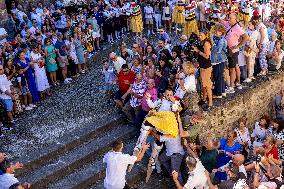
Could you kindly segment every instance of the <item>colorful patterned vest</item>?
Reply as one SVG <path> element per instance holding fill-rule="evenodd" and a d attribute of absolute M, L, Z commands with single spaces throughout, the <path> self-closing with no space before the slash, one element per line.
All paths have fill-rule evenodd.
<path fill-rule="evenodd" d="M 195 14 L 196 3 L 197 2 L 193 1 L 186 7 L 185 15 L 186 13 L 186 16 L 185 20 L 188 21 L 192 21 L 196 19 L 196 12 Z"/>
<path fill-rule="evenodd" d="M 131 4 L 131 10 L 132 8 L 131 16 L 137 16 L 141 15 L 141 9 L 139 5 L 135 3 Z"/>

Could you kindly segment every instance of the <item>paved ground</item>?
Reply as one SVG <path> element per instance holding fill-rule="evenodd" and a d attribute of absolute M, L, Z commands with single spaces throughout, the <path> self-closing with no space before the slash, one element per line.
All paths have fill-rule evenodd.
<path fill-rule="evenodd" d="M 107 120 L 116 114 L 117 110 L 112 102 L 111 104 L 106 103 L 105 95 L 103 93 L 103 85 L 104 81 L 101 72 L 102 66 L 100 62 L 102 58 L 108 57 L 108 54 L 112 51 L 119 52 L 119 47 L 118 46 L 121 41 L 113 45 L 107 44 L 104 47 L 105 49 L 94 56 L 94 60 L 90 62 L 89 68 L 86 74 L 82 75 L 70 84 L 66 85 L 63 84 L 53 89 L 53 96 L 44 100 L 39 103 L 37 108 L 31 111 L 25 112 L 19 116 L 15 128 L 12 132 L 7 133 L 5 137 L 0 140 L 0 151 L 6 152 L 12 159 L 27 155 L 33 151 L 58 140 L 62 135 L 72 131 L 79 127 L 84 127 L 89 125 L 87 124 L 95 124 L 97 120 Z M 128 44 L 134 40 L 131 36 L 129 36 L 122 39 Z M 176 43 L 177 40 L 172 40 Z"/>

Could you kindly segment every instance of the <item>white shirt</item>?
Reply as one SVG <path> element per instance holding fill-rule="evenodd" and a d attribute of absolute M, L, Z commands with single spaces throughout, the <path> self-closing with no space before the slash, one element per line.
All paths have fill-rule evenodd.
<path fill-rule="evenodd" d="M 6 173 L 2 175 L 0 175 L 0 189 L 9 189 L 10 186 L 14 184 L 19 182 L 19 180 L 18 179 L 14 177 L 14 174 L 10 174 Z"/>
<path fill-rule="evenodd" d="M 10 86 L 11 88 L 12 84 L 7 78 L 5 74 L 1 75 L 0 76 L 0 99 L 11 99 L 11 97 L 4 93 L 7 91 L 11 93 Z"/>
<path fill-rule="evenodd" d="M 198 158 L 195 158 L 197 162 L 196 164 L 196 168 L 191 172 L 186 184 L 183 186 L 187 189 L 194 189 L 192 188 L 201 189 L 209 189 L 208 183 L 207 182 L 207 178 L 205 174 L 205 169 L 201 162 Z"/>
<path fill-rule="evenodd" d="M 178 82 L 178 84 L 175 92 L 175 96 L 179 97 L 181 99 L 183 98 L 186 92 L 192 91 L 196 91 L 196 83 L 195 76 L 193 75 L 189 75 L 191 76 L 187 76 L 184 80 L 184 86 L 185 90 L 186 91 L 182 90 L 180 83 L 180 79 Z"/>
<path fill-rule="evenodd" d="M 243 173 L 247 179 L 247 173 L 244 165 L 243 164 L 239 166 L 239 172 Z M 229 167 L 230 163 L 232 163 L 232 160 L 231 160 L 226 164 L 224 165 L 219 168 L 221 171 L 221 172 L 225 172 L 227 167 Z"/>
<path fill-rule="evenodd" d="M 256 122 L 255 126 L 253 130 L 253 132 L 251 136 L 251 137 L 255 137 L 255 141 L 253 143 L 253 147 L 262 146 L 264 141 L 264 140 L 268 134 L 268 133 L 267 129 L 260 127 L 259 122 Z"/>
<path fill-rule="evenodd" d="M 251 141 L 250 136 L 248 129 L 249 128 L 245 128 L 245 132 L 243 133 L 240 132 L 238 128 L 236 128 L 233 130 L 237 133 L 237 137 L 236 141 L 240 143 L 240 144 L 242 143 L 246 143 L 244 142 L 248 143 L 249 147 L 251 145 Z"/>
<path fill-rule="evenodd" d="M 113 62 L 114 67 L 117 73 L 119 73 L 121 69 L 121 66 L 124 64 L 126 64 L 126 61 L 121 57 L 116 57 L 118 58 L 114 61 Z"/>
<path fill-rule="evenodd" d="M 144 9 L 145 17 L 146 19 L 150 19 L 153 18 L 153 14 L 154 12 L 153 7 L 149 6 L 146 6 Z"/>
<path fill-rule="evenodd" d="M 104 155 L 103 162 L 107 164 L 106 173 L 106 177 L 104 181 L 104 187 L 107 189 L 123 189 L 125 185 L 126 181 L 125 177 L 126 175 L 126 171 L 129 164 L 133 165 L 136 162 L 137 158 L 136 156 L 131 156 L 127 154 L 123 154 L 122 152 L 117 152 L 111 151 Z"/>
<path fill-rule="evenodd" d="M 264 34 L 264 37 L 262 41 L 262 44 L 267 44 L 269 41 L 268 32 L 267 31 L 267 27 L 262 23 L 261 23 L 257 26 L 256 30 L 260 33 L 258 40 L 258 45 L 260 42 L 261 36 L 260 29 L 263 28 L 264 32 L 263 30 Z"/>
<path fill-rule="evenodd" d="M 178 110 L 179 102 L 177 101 L 174 103 L 173 104 L 170 100 L 166 100 L 165 98 L 161 99 L 160 99 L 154 102 L 153 103 L 151 99 L 147 99 L 146 101 L 149 107 L 149 108 L 153 109 L 154 108 L 159 107 L 157 111 L 160 112 L 169 112 L 171 111 L 176 112 Z"/>
<path fill-rule="evenodd" d="M 182 155 L 184 155 L 184 150 L 182 145 L 181 144 L 181 139 L 179 135 L 175 138 L 169 138 L 164 136 L 160 136 L 160 142 L 165 142 L 166 150 L 166 155 L 169 156 L 173 155 L 174 153 L 178 153 Z"/>

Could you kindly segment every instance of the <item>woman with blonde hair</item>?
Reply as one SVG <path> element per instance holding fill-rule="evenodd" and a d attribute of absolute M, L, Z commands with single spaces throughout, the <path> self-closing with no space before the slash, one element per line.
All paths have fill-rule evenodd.
<path fill-rule="evenodd" d="M 211 47 L 212 49 L 211 41 L 209 37 L 209 32 L 205 29 L 201 29 L 200 33 L 199 34 L 199 38 L 201 45 L 199 46 L 192 46 L 193 51 L 197 53 L 198 55 L 197 61 L 199 64 L 201 80 L 202 94 L 202 101 L 206 102 L 208 97 L 208 106 L 207 110 L 209 111 L 211 110 L 213 105 L 212 96 L 212 83 L 211 79 L 212 71 L 212 67 L 210 59 L 211 53 Z"/>
<path fill-rule="evenodd" d="M 189 61 L 184 63 L 183 64 L 183 72 L 179 73 L 177 77 L 177 84 L 175 92 L 175 96 L 180 97 L 178 98 L 182 99 L 186 92 L 192 91 L 196 91 L 196 82 L 194 72 L 195 74 L 195 69 L 194 65 L 190 62 Z"/>

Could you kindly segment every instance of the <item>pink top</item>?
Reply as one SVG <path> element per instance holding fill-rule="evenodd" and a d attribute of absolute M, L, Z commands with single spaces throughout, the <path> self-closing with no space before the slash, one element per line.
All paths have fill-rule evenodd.
<path fill-rule="evenodd" d="M 224 21 L 223 24 L 225 25 L 227 32 L 228 30 L 226 37 L 227 43 L 229 48 L 234 47 L 232 46 L 237 46 L 239 43 L 239 39 L 244 33 L 245 35 L 245 32 L 242 27 L 238 24 L 237 24 L 231 28 L 231 26 L 228 21 Z"/>
<path fill-rule="evenodd" d="M 143 99 L 142 97 L 141 102 L 142 110 L 146 111 L 150 111 L 150 109 L 146 101 L 146 95 L 144 94 L 148 93 L 151 95 L 151 99 L 154 103 L 156 101 L 158 97 L 158 93 L 156 88 L 151 88 L 153 89 L 147 89 L 145 93 L 144 93 Z"/>

